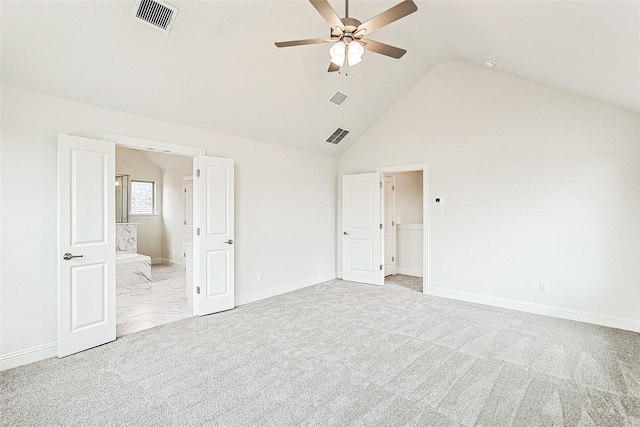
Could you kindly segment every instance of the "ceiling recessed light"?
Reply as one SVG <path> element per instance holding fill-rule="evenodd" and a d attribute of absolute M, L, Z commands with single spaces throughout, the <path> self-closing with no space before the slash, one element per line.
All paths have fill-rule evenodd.
<path fill-rule="evenodd" d="M 496 66 L 496 63 L 493 61 L 489 59 L 486 59 L 484 62 L 487 67 L 492 68 Z"/>

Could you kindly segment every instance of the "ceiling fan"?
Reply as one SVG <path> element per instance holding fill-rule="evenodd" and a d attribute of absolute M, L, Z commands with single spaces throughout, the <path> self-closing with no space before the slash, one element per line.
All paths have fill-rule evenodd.
<path fill-rule="evenodd" d="M 340 19 L 327 0 L 309 0 L 315 8 L 330 26 L 330 37 L 299 40 L 274 43 L 278 48 L 312 44 L 334 43 L 330 50 L 331 61 L 327 72 L 339 71 L 343 67 L 347 68 L 360 63 L 365 50 L 388 56 L 397 59 L 405 54 L 406 50 L 368 39 L 362 39 L 378 29 L 417 11 L 417 5 L 411 0 L 405 0 L 378 15 L 363 23 L 356 19 L 349 17 L 349 0 L 345 4 L 345 17 Z"/>

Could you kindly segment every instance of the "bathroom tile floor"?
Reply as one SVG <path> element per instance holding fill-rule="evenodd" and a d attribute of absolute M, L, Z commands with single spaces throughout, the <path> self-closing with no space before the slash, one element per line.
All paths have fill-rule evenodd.
<path fill-rule="evenodd" d="M 116 331 L 117 337 L 193 316 L 193 307 L 187 305 L 185 270 L 179 266 L 153 265 L 151 269 L 152 282 L 147 284 L 141 284 L 123 287 L 117 287 L 116 295 Z"/>

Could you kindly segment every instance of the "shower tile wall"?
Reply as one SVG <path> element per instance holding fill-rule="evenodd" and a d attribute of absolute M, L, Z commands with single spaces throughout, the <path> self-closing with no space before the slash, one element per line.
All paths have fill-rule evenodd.
<path fill-rule="evenodd" d="M 137 224 L 131 223 L 116 223 L 116 252 L 123 253 L 137 253 Z"/>

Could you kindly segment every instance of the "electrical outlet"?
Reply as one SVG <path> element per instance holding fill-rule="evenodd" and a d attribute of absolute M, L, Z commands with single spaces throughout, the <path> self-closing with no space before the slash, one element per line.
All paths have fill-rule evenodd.
<path fill-rule="evenodd" d="M 257 279 L 258 281 L 262 281 L 263 279 L 263 272 L 261 271 L 257 273 Z"/>
<path fill-rule="evenodd" d="M 547 293 L 548 291 L 549 283 L 547 282 L 540 281 L 539 284 L 539 291 L 542 292 Z"/>

